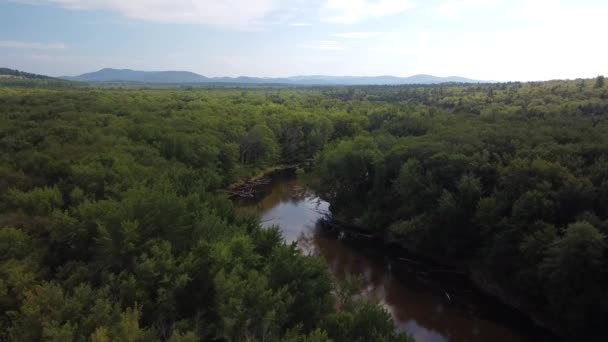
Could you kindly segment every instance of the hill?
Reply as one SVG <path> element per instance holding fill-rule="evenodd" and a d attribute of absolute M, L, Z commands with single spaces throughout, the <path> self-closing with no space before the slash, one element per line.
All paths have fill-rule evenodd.
<path fill-rule="evenodd" d="M 141 71 L 126 69 L 116 69 L 106 68 L 101 70 L 72 77 L 60 77 L 67 80 L 89 82 L 126 82 L 149 83 L 198 83 L 205 82 L 208 78 L 191 72 L 179 71 L 162 71 L 158 72 L 154 71 Z"/>
<path fill-rule="evenodd" d="M 11 77 L 27 79 L 44 79 L 46 80 L 55 79 L 55 78 L 43 75 L 35 74 L 21 71 L 7 68 L 0 68 L 0 77 Z"/>
<path fill-rule="evenodd" d="M 323 75 L 305 76 L 295 76 L 282 78 L 238 77 L 206 77 L 192 72 L 182 71 L 140 71 L 136 70 L 104 68 L 98 71 L 75 76 L 66 76 L 61 78 L 66 80 L 88 82 L 109 83 L 113 82 L 171 84 L 274 84 L 297 85 L 392 85 L 415 84 L 462 83 L 479 83 L 484 82 L 467 78 L 454 76 L 450 77 L 440 77 L 429 75 L 416 75 L 408 77 L 384 76 L 327 76 Z"/>

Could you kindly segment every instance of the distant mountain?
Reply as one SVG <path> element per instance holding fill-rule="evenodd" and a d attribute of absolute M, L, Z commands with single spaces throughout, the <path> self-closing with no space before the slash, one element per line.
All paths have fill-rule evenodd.
<path fill-rule="evenodd" d="M 21 71 L 7 68 L 0 68 L 0 77 L 12 77 L 26 79 L 47 79 L 45 80 L 55 79 L 52 77 L 35 74 Z"/>
<path fill-rule="evenodd" d="M 113 82 L 168 84 L 274 84 L 297 85 L 394 85 L 417 84 L 462 83 L 477 83 L 484 82 L 461 77 L 440 77 L 429 75 L 416 75 L 408 77 L 382 76 L 363 77 L 355 76 L 325 76 L 321 75 L 307 76 L 295 76 L 283 78 L 263 78 L 242 76 L 238 77 L 215 77 L 211 78 L 187 71 L 141 71 L 126 69 L 116 69 L 106 68 L 96 72 L 88 73 L 72 77 L 60 77 L 64 79 L 74 81 L 115 83 Z"/>
<path fill-rule="evenodd" d="M 327 84 L 350 85 L 392 85 L 415 84 L 428 84 L 451 83 L 479 83 L 484 81 L 479 81 L 462 77 L 458 77 L 454 76 L 450 77 L 440 77 L 429 75 L 417 75 L 406 77 L 399 77 L 387 75 L 385 76 L 371 76 L 367 77 L 347 76 L 299 76 L 289 77 L 288 80 L 298 83 L 307 84 Z"/>
<path fill-rule="evenodd" d="M 116 69 L 106 68 L 95 72 L 87 73 L 73 77 L 60 77 L 67 80 L 87 82 L 125 82 L 148 83 L 202 83 L 208 80 L 206 77 L 190 72 L 180 71 L 162 71 L 158 72 L 140 71 L 125 69 Z"/>

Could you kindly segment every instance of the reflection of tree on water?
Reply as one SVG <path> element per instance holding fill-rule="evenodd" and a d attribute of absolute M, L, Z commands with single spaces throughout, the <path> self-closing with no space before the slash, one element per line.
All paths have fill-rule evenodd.
<path fill-rule="evenodd" d="M 325 236 L 318 225 L 301 234 L 298 244 L 305 254 L 320 256 L 326 260 L 333 275 L 338 279 L 343 280 L 349 276 L 361 276 L 364 283 L 363 291 L 368 295 L 376 297 L 392 315 L 398 329 L 409 332 L 420 341 L 440 342 L 447 341 L 490 341 L 494 342 L 525 341 L 525 339 L 514 336 L 512 332 L 507 329 L 489 322 L 470 317 L 448 306 L 444 299 L 420 288 L 411 288 L 406 286 L 392 275 L 383 259 L 365 256 L 335 238 Z"/>
<path fill-rule="evenodd" d="M 271 184 L 268 189 L 260 189 L 259 192 L 263 194 L 262 199 L 259 198 L 254 201 L 256 207 L 262 211 L 269 210 L 281 203 L 290 203 L 295 205 L 306 200 L 307 197 L 311 195 L 309 191 L 299 186 L 296 180 L 292 180 L 290 181 L 284 181 L 277 185 L 275 184 Z"/>
<path fill-rule="evenodd" d="M 323 257 L 328 263 L 331 273 L 338 279 L 344 279 L 348 276 L 362 276 L 365 294 L 377 297 L 394 318 L 397 329 L 409 332 L 420 342 L 471 341 L 488 341 L 493 342 L 526 341 L 517 337 L 508 329 L 488 321 L 481 320 L 451 306 L 440 291 L 438 296 L 429 290 L 429 284 L 419 282 L 414 276 L 404 281 L 401 272 L 398 280 L 390 270 L 388 260 L 365 255 L 362 251 L 352 248 L 343 241 L 324 235 L 317 225 L 319 219 L 328 214 L 329 205 L 301 186 L 292 176 L 277 180 L 268 186 L 262 198 L 258 198 L 256 202 L 249 202 L 248 206 L 256 208 L 261 214 L 264 226 L 276 225 L 280 227 L 287 242 L 298 241 L 298 245 L 304 254 Z"/>

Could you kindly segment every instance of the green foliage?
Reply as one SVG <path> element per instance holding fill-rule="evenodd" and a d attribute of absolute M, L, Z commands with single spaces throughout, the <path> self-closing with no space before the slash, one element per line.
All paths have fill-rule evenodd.
<path fill-rule="evenodd" d="M 70 83 L 52 85 L 53 80 L 2 79 L 0 90 L 0 341 L 176 341 L 342 341 L 345 336 L 331 336 L 322 325 L 340 311 L 335 305 L 334 284 L 322 259 L 303 256 L 295 246 L 286 245 L 278 229 L 262 229 L 257 216 L 239 214 L 221 189 L 278 164 L 296 163 L 313 158 L 333 137 L 357 134 L 366 123 L 362 115 L 353 118 L 318 91 L 261 90 L 244 92 L 232 90 L 201 91 L 102 89 L 56 90 Z M 391 318 L 376 312 L 377 318 L 361 329 L 393 336 Z M 358 167 L 361 173 L 374 159 L 373 145 Z M 357 137 L 357 148 L 366 142 Z M 342 130 L 334 135 L 334 126 Z"/>
<path fill-rule="evenodd" d="M 0 260 L 3 261 L 10 259 L 22 259 L 34 252 L 34 247 L 31 238 L 25 233 L 22 230 L 10 227 L 6 227 L 0 230 Z"/>
<path fill-rule="evenodd" d="M 604 301 L 605 287 L 601 284 L 606 278 L 606 270 L 604 266 L 605 257 L 608 246 L 605 235 L 601 234 L 595 227 L 587 222 L 577 222 L 568 226 L 563 237 L 557 239 L 549 249 L 540 267 L 545 284 L 550 305 L 558 312 L 562 312 L 568 318 L 579 325 L 570 328 L 583 328 L 586 322 L 593 322 L 597 320 L 596 315 L 601 314 L 601 309 L 595 305 Z"/>
<path fill-rule="evenodd" d="M 353 139 L 342 140 L 327 152 L 323 154 L 318 158 L 316 168 L 317 178 L 320 182 L 316 187 L 322 196 L 330 200 L 331 203 L 337 205 L 344 203 L 344 199 L 352 200 L 348 205 L 350 211 L 356 212 L 364 206 L 366 202 L 365 194 L 372 185 L 374 178 L 374 173 L 375 165 L 380 159 L 381 155 L 377 145 L 371 137 L 365 136 L 359 136 Z"/>
<path fill-rule="evenodd" d="M 283 337 L 283 341 L 288 342 L 330 342 L 332 341 L 324 330 L 317 329 L 306 335 L 302 335 L 296 331 L 290 331 Z"/>
<path fill-rule="evenodd" d="M 601 75 L 596 78 L 595 87 L 596 88 L 603 88 L 605 83 L 604 76 Z"/>
<path fill-rule="evenodd" d="M 351 310 L 344 310 L 331 316 L 324 322 L 324 326 L 332 340 L 339 341 L 388 341 L 411 342 L 414 341 L 409 335 L 397 333 L 391 321 L 391 316 L 378 303 L 371 301 L 358 302 Z"/>
<path fill-rule="evenodd" d="M 240 159 L 243 164 L 250 164 L 267 165 L 276 161 L 278 150 L 278 146 L 273 132 L 266 125 L 256 125 L 250 129 L 244 138 L 241 144 L 241 155 Z"/>
<path fill-rule="evenodd" d="M 51 77 L 35 74 L 24 72 L 22 71 L 5 68 L 0 68 L 0 75 L 5 75 L 7 76 L 18 77 L 36 79 L 51 79 Z"/>
<path fill-rule="evenodd" d="M 257 216 L 238 214 L 220 190 L 276 165 L 315 161 L 310 183 L 321 196 L 330 201 L 334 215 L 411 250 L 473 265 L 502 287 L 534 303 L 576 336 L 608 336 L 602 318 L 608 316 L 607 277 L 608 191 L 608 96 L 601 77 L 594 81 L 386 87 L 329 87 L 298 89 L 202 89 L 198 90 L 113 88 L 81 88 L 75 83 L 50 80 L 33 80 L 10 77 L 0 83 L 0 340 L 125 341 L 261 340 L 276 341 L 408 340 L 407 336 L 396 334 L 387 313 L 373 301 L 355 300 L 335 287 L 322 260 L 302 256 L 294 246 L 286 246 L 277 229 L 262 230 Z"/>
<path fill-rule="evenodd" d="M 390 314 L 373 298 L 368 298 L 360 295 L 362 282 L 360 278 L 356 277 L 354 278 L 348 278 L 338 284 L 336 291 L 337 295 L 337 304 L 339 311 L 329 316 L 322 324 L 331 339 L 335 341 L 388 341 L 413 342 L 413 340 L 409 335 L 396 332 L 391 320 Z"/>
<path fill-rule="evenodd" d="M 411 251 L 459 262 L 478 269 L 502 289 L 539 307 L 546 316 L 556 320 L 567 334 L 575 336 L 608 336 L 600 317 L 608 316 L 608 295 L 598 289 L 608 287 L 606 239 L 608 216 L 608 169 L 605 161 L 608 156 L 608 127 L 605 123 L 608 101 L 601 76 L 594 83 L 561 81 L 524 84 L 516 83 L 495 85 L 408 87 L 375 87 L 357 89 L 358 97 L 374 103 L 376 108 L 366 113 L 368 122 L 363 131 L 346 134 L 337 142 L 329 144 L 317 157 L 312 185 L 331 205 L 333 216 Z M 357 118 L 358 109 L 365 111 L 365 102 L 346 96 L 347 91 L 335 90 L 330 95 L 353 104 L 353 121 Z"/>
<path fill-rule="evenodd" d="M 54 209 L 59 208 L 63 205 L 62 193 L 56 187 L 50 188 L 46 187 L 44 188 L 36 188 L 30 191 L 25 192 L 14 189 L 9 189 L 7 196 L 7 202 L 10 207 L 22 209 L 25 214 L 33 216 L 36 215 L 49 215 Z"/>
<path fill-rule="evenodd" d="M 192 332 L 188 332 L 184 334 L 183 334 L 178 331 L 174 331 L 169 340 L 169 342 L 195 342 L 199 341 L 199 339 L 196 335 L 196 334 Z"/>

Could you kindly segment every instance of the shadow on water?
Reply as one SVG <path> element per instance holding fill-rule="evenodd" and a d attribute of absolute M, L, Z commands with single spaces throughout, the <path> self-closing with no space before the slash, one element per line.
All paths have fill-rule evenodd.
<path fill-rule="evenodd" d="M 304 254 L 317 255 L 325 259 L 332 274 L 339 279 L 354 275 L 362 277 L 366 293 L 376 296 L 391 314 L 397 330 L 409 332 L 419 342 L 529 342 L 537 340 L 545 340 L 543 333 L 532 328 L 524 319 L 493 300 L 481 295 L 471 288 L 459 288 L 458 295 L 451 290 L 455 284 L 446 284 L 394 266 L 387 258 L 379 254 L 377 250 L 356 242 L 342 240 L 322 229 L 320 221 L 328 211 L 329 204 L 321 200 L 308 190 L 300 185 L 292 172 L 284 172 L 273 175 L 273 181 L 257 190 L 258 194 L 255 199 L 238 200 L 239 206 L 246 208 L 253 208 L 260 212 L 264 226 L 279 226 L 287 242 L 297 241 Z"/>

